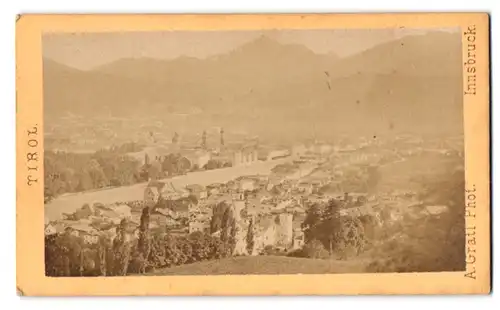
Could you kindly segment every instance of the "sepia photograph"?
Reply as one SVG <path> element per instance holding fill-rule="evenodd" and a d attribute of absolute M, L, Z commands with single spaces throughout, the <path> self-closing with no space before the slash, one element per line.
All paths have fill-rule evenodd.
<path fill-rule="evenodd" d="M 461 41 L 460 29 L 405 29 L 369 29 L 184 32 L 96 33 L 45 34 L 43 38 L 44 142 L 45 262 L 47 276 L 105 276 L 138 274 L 157 275 L 264 274 L 465 271 L 464 164 Z"/>
<path fill-rule="evenodd" d="M 469 181 L 471 138 L 488 139 L 484 132 L 467 133 L 467 121 L 475 114 L 466 112 L 466 99 L 485 93 L 484 76 L 478 64 L 487 47 L 476 42 L 476 36 L 486 36 L 475 24 L 411 25 L 327 27 L 266 27 L 250 29 L 154 29 L 120 30 L 111 23 L 107 31 L 47 30 L 40 33 L 39 78 L 40 118 L 35 125 L 27 126 L 27 148 L 39 148 L 39 156 L 27 154 L 27 178 L 22 182 L 43 189 L 43 222 L 30 229 L 43 235 L 43 273 L 49 279 L 117 277 L 148 279 L 197 276 L 262 276 L 351 275 L 458 274 L 466 281 L 485 276 L 476 272 L 476 237 L 486 238 L 484 228 L 466 221 L 488 218 L 487 181 Z M 489 174 L 486 160 L 476 157 L 482 168 L 480 176 Z M 476 145 L 481 157 L 487 154 L 487 145 Z M 487 122 L 486 116 L 476 116 L 473 121 Z"/>

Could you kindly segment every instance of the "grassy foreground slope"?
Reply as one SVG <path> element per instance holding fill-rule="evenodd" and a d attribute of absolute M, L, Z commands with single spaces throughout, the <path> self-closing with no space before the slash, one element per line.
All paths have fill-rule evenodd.
<path fill-rule="evenodd" d="M 298 258 L 278 256 L 246 256 L 242 257 L 233 257 L 219 260 L 207 261 L 157 270 L 149 275 L 226 275 L 249 274 L 316 274 L 339 273 L 350 273 L 363 272 L 365 268 L 365 262 L 360 260 L 346 261 Z"/>

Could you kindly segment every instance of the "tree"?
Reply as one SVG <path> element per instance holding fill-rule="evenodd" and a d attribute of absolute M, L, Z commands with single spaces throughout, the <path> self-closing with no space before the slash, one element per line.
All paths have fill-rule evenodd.
<path fill-rule="evenodd" d="M 45 186 L 44 189 L 44 204 L 46 204 L 53 200 L 55 196 L 54 192 L 47 186 Z"/>
<path fill-rule="evenodd" d="M 325 249 L 322 242 L 316 239 L 313 239 L 305 245 L 303 250 L 304 254 L 305 257 L 312 258 L 325 258 L 329 256 L 327 251 Z"/>
<path fill-rule="evenodd" d="M 149 227 L 150 223 L 150 211 L 149 207 L 143 208 L 140 220 L 139 234 L 138 245 L 138 252 L 142 255 L 143 263 L 140 269 L 140 273 L 145 273 L 147 261 L 149 257 L 151 249 L 151 244 Z"/>
<path fill-rule="evenodd" d="M 323 219 L 323 224 L 321 228 L 324 230 L 324 234 L 328 236 L 328 245 L 329 255 L 332 256 L 333 254 L 333 246 L 335 241 L 335 237 L 341 227 L 340 216 L 341 203 L 334 199 L 333 199 L 328 202 Z"/>
<path fill-rule="evenodd" d="M 255 243 L 254 238 L 254 228 L 253 219 L 250 219 L 250 222 L 248 228 L 246 239 L 246 249 L 248 254 L 251 255 L 252 255 L 254 248 Z"/>
<path fill-rule="evenodd" d="M 149 179 L 149 175 L 148 168 L 149 170 L 148 166 L 144 165 L 143 165 L 140 170 L 138 174 L 141 181 L 148 181 Z"/>
<path fill-rule="evenodd" d="M 176 172 L 177 174 L 177 166 L 178 156 L 177 156 L 174 154 L 167 154 L 169 155 L 165 156 L 162 162 L 162 171 L 168 175 L 170 176 L 175 174 Z"/>
<path fill-rule="evenodd" d="M 166 254 L 167 240 L 166 235 L 160 235 L 155 235 L 152 237 L 150 254 L 148 258 L 148 263 L 154 267 L 159 268 L 168 267 L 167 259 Z"/>
<path fill-rule="evenodd" d="M 191 243 L 185 238 L 180 238 L 178 241 L 178 247 L 180 250 L 181 254 L 178 263 L 179 264 L 191 263 L 194 262 L 193 255 L 193 249 Z"/>
<path fill-rule="evenodd" d="M 211 170 L 221 168 L 222 165 L 221 165 L 220 161 L 214 159 L 210 159 L 204 166 L 203 168 L 206 170 Z"/>
<path fill-rule="evenodd" d="M 115 275 L 124 276 L 127 274 L 130 259 L 131 251 L 131 243 L 127 240 L 126 235 L 127 234 L 126 229 L 128 225 L 128 221 L 125 219 L 123 219 L 120 224 L 117 228 L 117 235 L 114 240 L 113 246 L 114 266 L 115 268 L 114 273 Z"/>
<path fill-rule="evenodd" d="M 58 174 L 58 178 L 62 184 L 60 189 L 59 190 L 56 194 L 60 194 L 68 192 L 74 192 L 78 184 L 78 178 L 75 172 L 75 168 L 67 167 L 65 166 Z"/>
<path fill-rule="evenodd" d="M 192 247 L 192 254 L 194 261 L 200 261 L 204 260 L 209 259 L 210 251 L 211 251 L 210 246 L 210 238 L 201 232 L 197 231 L 190 234 L 188 237 Z"/>
<path fill-rule="evenodd" d="M 223 257 L 224 253 L 224 246 L 222 242 L 219 238 L 210 238 L 210 256 L 208 256 L 212 259 L 219 259 Z"/>
<path fill-rule="evenodd" d="M 212 234 L 217 232 L 222 229 L 222 224 L 224 215 L 228 208 L 230 208 L 229 204 L 224 201 L 223 201 L 213 206 L 212 211 L 213 209 L 213 213 L 210 224 L 210 231 Z"/>
<path fill-rule="evenodd" d="M 118 156 L 113 154 L 102 166 L 108 180 L 110 180 L 110 185 L 114 185 L 119 186 L 132 184 L 136 182 L 136 175 L 139 171 L 139 163 L 135 160 L 127 156 Z"/>
<path fill-rule="evenodd" d="M 86 173 L 88 173 L 92 183 L 92 188 L 100 188 L 106 186 L 108 183 L 108 181 L 101 166 L 97 160 L 95 159 L 91 159 L 87 164 L 85 168 Z"/>
<path fill-rule="evenodd" d="M 80 192 L 81 191 L 86 191 L 92 189 L 93 189 L 93 182 L 91 177 L 88 172 L 89 171 L 83 170 L 78 175 L 78 184 L 76 187 L 76 191 Z"/>
<path fill-rule="evenodd" d="M 333 237 L 335 253 L 342 259 L 348 258 L 351 255 L 358 255 L 364 248 L 366 240 L 365 236 L 364 227 L 360 219 L 356 217 L 347 216 L 342 218 L 337 222 Z"/>
<path fill-rule="evenodd" d="M 424 180 L 424 190 L 421 198 L 426 202 L 438 205 L 446 205 L 447 211 L 437 216 L 430 216 L 424 220 L 414 222 L 405 229 L 411 240 L 415 240 L 415 248 L 421 253 L 425 253 L 425 255 L 418 263 L 419 267 L 418 270 L 435 271 L 458 271 L 465 270 L 465 207 L 465 183 L 464 170 L 460 169 L 454 170 L 451 168 L 445 170 L 453 172 L 444 173 L 436 177 Z"/>
<path fill-rule="evenodd" d="M 222 218 L 221 229 L 221 234 L 220 238 L 224 245 L 225 252 L 225 256 L 231 255 L 232 251 L 230 250 L 234 249 L 233 242 L 235 245 L 236 225 L 232 209 L 227 207 Z"/>
<path fill-rule="evenodd" d="M 45 197 L 49 200 L 65 191 L 65 184 L 62 179 L 61 175 L 64 170 L 64 162 L 58 162 L 56 156 L 53 152 L 46 152 L 44 160 L 44 177 Z"/>
<path fill-rule="evenodd" d="M 181 173 L 184 173 L 190 170 L 191 168 L 191 163 L 188 158 L 184 157 L 180 157 L 177 162 L 177 171 Z"/>
<path fill-rule="evenodd" d="M 98 252 L 99 269 L 101 277 L 102 276 L 106 276 L 108 272 L 109 256 L 108 250 L 109 246 L 109 240 L 103 236 L 99 237 Z"/>
<path fill-rule="evenodd" d="M 228 242 L 229 245 L 228 256 L 230 256 L 234 253 L 236 246 L 237 241 L 236 238 L 238 231 L 238 226 L 236 225 L 236 221 L 234 217 L 233 217 L 230 222 L 230 234 Z"/>
<path fill-rule="evenodd" d="M 336 218 L 336 219 L 340 217 L 340 211 L 342 208 L 342 204 L 338 200 L 332 199 L 327 203 L 323 217 L 323 219 L 329 219 Z"/>
<path fill-rule="evenodd" d="M 112 147 L 108 149 L 101 149 L 92 154 L 86 154 L 46 151 L 44 159 L 44 184 L 47 189 L 47 194 L 54 197 L 65 192 L 83 191 L 110 185 L 122 185 L 135 183 L 140 180 L 137 176 L 138 172 L 138 162 L 124 154 L 135 147 L 124 145 L 123 147 Z"/>
<path fill-rule="evenodd" d="M 307 210 L 306 217 L 303 223 L 302 224 L 302 228 L 304 229 L 305 233 L 305 239 L 306 243 L 311 240 L 313 239 L 314 231 L 320 223 L 322 218 L 321 211 L 318 205 L 314 204 Z"/>
<path fill-rule="evenodd" d="M 155 161 L 152 162 L 147 169 L 148 174 L 148 178 L 152 180 L 156 180 L 159 179 L 161 170 L 161 166 L 160 162 L 159 162 L 155 160 Z"/>
<path fill-rule="evenodd" d="M 163 241 L 164 249 L 165 260 L 166 266 L 171 266 L 181 264 L 182 255 L 180 245 L 177 238 L 169 234 L 167 234 L 162 241 Z"/>
<path fill-rule="evenodd" d="M 225 243 L 227 242 L 229 238 L 229 234 L 231 227 L 231 218 L 233 217 L 231 208 L 227 208 L 224 212 L 221 222 L 221 241 Z"/>

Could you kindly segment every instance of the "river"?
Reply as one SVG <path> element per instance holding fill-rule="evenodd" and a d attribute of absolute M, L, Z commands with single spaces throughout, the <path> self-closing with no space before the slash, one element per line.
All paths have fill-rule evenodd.
<path fill-rule="evenodd" d="M 118 187 L 77 193 L 66 194 L 58 197 L 45 205 L 45 223 L 63 218 L 62 217 L 63 213 L 72 213 L 86 203 L 91 204 L 96 203 L 111 204 L 120 201 L 127 202 L 125 201 L 143 200 L 144 190 L 148 183 L 140 183 L 129 186 Z M 293 158 L 290 157 L 271 161 L 258 162 L 247 165 L 238 166 L 206 171 L 192 172 L 187 174 L 161 180 L 165 182 L 171 182 L 175 188 L 182 188 L 190 184 L 199 184 L 204 186 L 215 183 L 225 183 L 241 176 L 250 175 L 270 175 L 271 169 L 280 164 L 291 162 Z"/>

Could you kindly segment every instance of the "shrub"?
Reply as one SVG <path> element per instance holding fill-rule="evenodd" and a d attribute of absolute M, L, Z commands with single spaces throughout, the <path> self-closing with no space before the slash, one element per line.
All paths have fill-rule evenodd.
<path fill-rule="evenodd" d="M 465 260 L 464 258 L 465 246 L 460 230 L 453 232 L 449 232 L 447 227 L 443 224 L 442 219 L 428 219 L 426 220 L 416 221 L 403 227 L 401 232 L 392 239 L 383 243 L 373 253 L 372 257 L 374 261 L 367 267 L 367 272 L 420 272 L 443 271 L 463 271 L 465 268 Z"/>
<path fill-rule="evenodd" d="M 147 260 L 143 257 L 143 254 L 139 251 L 134 251 L 131 259 L 129 263 L 127 272 L 129 273 L 136 274 L 141 274 L 145 273 L 147 264 Z"/>
<path fill-rule="evenodd" d="M 288 253 L 287 256 L 290 257 L 305 258 L 307 257 L 305 252 L 304 249 L 297 249 Z"/>
<path fill-rule="evenodd" d="M 322 242 L 316 239 L 314 239 L 307 243 L 302 250 L 303 252 L 304 257 L 311 258 L 326 258 L 330 257 L 328 252 L 324 247 Z"/>
<path fill-rule="evenodd" d="M 336 232 L 334 236 L 334 253 L 338 258 L 342 259 L 346 259 L 352 256 L 356 256 L 363 251 L 366 243 L 365 235 L 364 226 L 361 221 L 357 218 L 351 217 L 344 217 L 341 221 L 341 227 Z"/>

